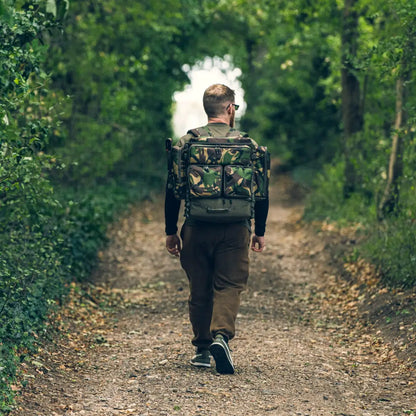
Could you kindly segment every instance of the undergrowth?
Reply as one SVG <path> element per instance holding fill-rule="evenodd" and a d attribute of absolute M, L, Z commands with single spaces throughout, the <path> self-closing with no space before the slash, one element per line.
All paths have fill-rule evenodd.
<path fill-rule="evenodd" d="M 381 221 L 377 221 L 376 205 L 378 189 L 373 178 L 365 178 L 362 189 L 353 194 L 347 199 L 343 198 L 344 164 L 340 162 L 326 166 L 322 172 L 316 176 L 313 192 L 309 195 L 306 205 L 304 219 L 308 221 L 327 221 L 335 223 L 342 227 L 351 224 L 358 225 L 365 237 L 357 250 L 359 256 L 369 261 L 375 265 L 382 278 L 383 283 L 392 287 L 413 287 L 416 282 L 416 202 L 413 187 L 406 188 L 404 179 L 401 189 L 401 206 L 399 211 Z"/>
<path fill-rule="evenodd" d="M 368 232 L 368 238 L 363 244 L 361 250 L 362 255 L 378 267 L 384 282 L 391 286 L 407 287 L 409 288 L 414 286 L 416 282 L 416 225 L 415 220 L 402 216 L 391 219 L 382 224 L 378 224 Z"/>

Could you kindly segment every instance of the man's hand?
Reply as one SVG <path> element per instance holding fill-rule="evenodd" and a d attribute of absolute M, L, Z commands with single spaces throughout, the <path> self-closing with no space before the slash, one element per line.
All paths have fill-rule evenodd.
<path fill-rule="evenodd" d="M 168 235 L 166 238 L 166 247 L 169 253 L 174 256 L 179 257 L 179 254 L 181 250 L 181 242 L 179 237 L 175 234 L 173 235 Z"/>
<path fill-rule="evenodd" d="M 256 252 L 261 252 L 264 250 L 265 246 L 265 240 L 264 236 L 258 237 L 260 236 L 255 235 L 254 234 L 252 238 L 251 249 Z"/>

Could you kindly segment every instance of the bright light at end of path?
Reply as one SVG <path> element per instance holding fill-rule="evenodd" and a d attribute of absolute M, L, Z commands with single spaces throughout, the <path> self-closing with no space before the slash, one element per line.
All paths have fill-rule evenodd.
<path fill-rule="evenodd" d="M 189 65 L 184 65 L 182 69 L 186 72 L 190 80 L 190 84 L 187 85 L 184 90 L 174 94 L 175 110 L 173 117 L 173 128 L 175 136 L 179 137 L 185 134 L 189 129 L 198 127 L 206 124 L 207 118 L 203 108 L 202 99 L 205 89 L 212 84 L 220 83 L 228 86 L 236 92 L 236 102 L 240 107 L 236 114 L 236 122 L 243 115 L 246 107 L 244 100 L 244 92 L 238 79 L 241 74 L 241 69 L 233 67 L 230 57 L 227 56 L 223 58 L 212 58 L 208 57 L 191 68 Z"/>

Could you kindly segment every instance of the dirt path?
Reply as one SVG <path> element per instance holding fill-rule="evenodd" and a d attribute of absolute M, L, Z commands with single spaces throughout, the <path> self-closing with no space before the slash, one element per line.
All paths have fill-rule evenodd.
<path fill-rule="evenodd" d="M 350 302 L 351 290 L 337 286 L 337 270 L 327 236 L 314 232 L 300 223 L 303 206 L 292 202 L 286 188 L 278 186 L 274 189 L 267 231 L 267 250 L 261 255 L 251 253 L 251 274 L 249 288 L 244 294 L 237 324 L 237 336 L 231 345 L 237 373 L 231 376 L 218 376 L 214 369 L 194 369 L 189 364 L 193 349 L 190 343 L 191 334 L 187 313 L 187 283 L 178 261 L 165 253 L 161 205 L 152 203 L 133 212 L 113 227 L 110 246 L 101 256 L 101 266 L 94 276 L 95 285 L 108 287 L 101 292 L 107 303 L 104 309 L 97 307 L 99 290 L 84 299 L 72 319 L 72 332 L 54 345 L 45 346 L 34 364 L 28 364 L 25 370 L 30 381 L 19 401 L 20 408 L 11 414 L 18 416 L 192 415 L 196 416 L 239 415 L 343 415 L 366 416 L 415 415 L 416 404 L 414 372 L 407 362 L 399 360 L 391 347 L 382 341 L 375 328 L 363 325 Z M 348 307 L 353 312 L 343 314 Z"/>

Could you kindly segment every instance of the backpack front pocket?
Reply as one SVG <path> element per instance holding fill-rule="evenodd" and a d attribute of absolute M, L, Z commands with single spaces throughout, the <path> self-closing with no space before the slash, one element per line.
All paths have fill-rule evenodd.
<path fill-rule="evenodd" d="M 253 186 L 253 170 L 251 167 L 235 166 L 225 166 L 224 171 L 224 194 L 225 196 L 237 198 L 242 197 L 247 197 L 251 198 L 252 194 Z"/>
<path fill-rule="evenodd" d="M 189 149 L 189 164 L 208 165 L 233 165 L 238 164 L 247 166 L 251 163 L 252 157 L 252 150 L 248 145 L 232 146 L 222 145 L 194 144 Z"/>
<path fill-rule="evenodd" d="M 222 166 L 206 166 L 190 165 L 188 170 L 189 188 L 189 192 L 191 197 L 217 197 L 221 195 L 222 185 Z"/>
<path fill-rule="evenodd" d="M 249 146 L 245 145 L 246 146 L 242 146 L 226 147 L 221 148 L 220 151 L 219 164 L 226 165 L 241 165 L 246 166 L 251 163 L 252 154 L 252 150 Z"/>

